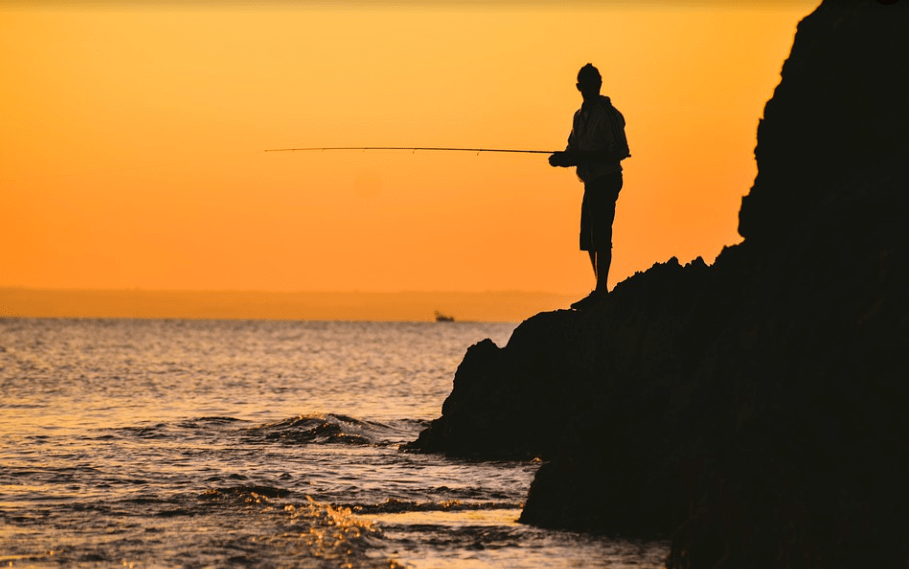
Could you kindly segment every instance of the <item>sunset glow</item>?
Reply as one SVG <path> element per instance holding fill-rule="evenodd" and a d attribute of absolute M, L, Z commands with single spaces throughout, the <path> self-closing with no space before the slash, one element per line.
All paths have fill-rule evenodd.
<path fill-rule="evenodd" d="M 134 8 L 0 8 L 0 240 L 3 244 L 0 287 L 80 289 L 320 291 L 536 291 L 583 295 L 594 285 L 589 265 L 576 243 L 582 186 L 571 170 L 550 168 L 542 155 L 395 152 L 265 153 L 268 148 L 345 145 L 458 146 L 562 150 L 580 99 L 574 84 L 578 67 L 590 61 L 603 71 L 605 92 L 625 116 L 632 157 L 625 162 L 625 186 L 618 204 L 612 284 L 675 255 L 684 263 L 700 255 L 710 263 L 724 246 L 737 243 L 737 211 L 756 174 L 753 152 L 757 122 L 776 84 L 799 20 L 819 3 L 809 0 L 724 7 L 722 3 L 648 9 L 645 2 L 561 8 L 548 4 L 486 8 L 458 4 L 440 8 L 350 4 L 334 9 L 229 7 L 215 4 L 175 10 L 153 2 Z"/>

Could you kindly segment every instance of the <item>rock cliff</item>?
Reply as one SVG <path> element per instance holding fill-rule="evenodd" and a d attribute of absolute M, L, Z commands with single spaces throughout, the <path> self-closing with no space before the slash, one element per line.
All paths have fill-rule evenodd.
<path fill-rule="evenodd" d="M 441 414 L 410 447 L 424 451 L 484 457 L 541 456 L 545 461 L 531 487 L 521 520 L 536 525 L 672 539 L 669 567 L 906 567 L 909 557 L 909 183 L 909 2 L 825 1 L 798 26 L 792 51 L 758 128 L 756 155 L 759 173 L 740 211 L 741 244 L 725 249 L 711 267 L 699 260 L 683 267 L 673 258 L 619 284 L 606 300 L 590 310 L 542 313 L 520 324 L 504 349 L 487 340 L 469 348 Z"/>

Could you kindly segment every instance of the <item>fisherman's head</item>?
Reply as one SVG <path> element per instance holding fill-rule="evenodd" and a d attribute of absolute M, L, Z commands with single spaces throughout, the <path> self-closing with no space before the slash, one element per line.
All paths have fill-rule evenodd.
<path fill-rule="evenodd" d="M 599 96 L 602 84 L 602 80 L 599 70 L 589 63 L 580 69 L 577 78 L 577 88 L 581 93 L 585 101 L 593 99 Z"/>

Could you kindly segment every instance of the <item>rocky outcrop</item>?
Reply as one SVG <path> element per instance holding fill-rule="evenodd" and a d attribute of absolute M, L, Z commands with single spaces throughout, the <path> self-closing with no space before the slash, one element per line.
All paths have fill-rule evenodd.
<path fill-rule="evenodd" d="M 710 267 L 699 260 L 683 267 L 673 259 L 620 283 L 604 302 L 589 310 L 543 313 L 521 323 L 504 349 L 486 341 L 469 348 L 441 414 L 410 447 L 426 451 L 486 457 L 540 456 L 546 461 L 535 478 L 521 519 L 527 523 L 645 537 L 672 536 L 670 567 L 905 567 L 909 558 L 909 272 L 909 56 L 909 4 L 866 1 L 825 1 L 800 24 L 792 51 L 758 130 L 758 176 L 739 213 L 743 243 L 726 249 Z"/>

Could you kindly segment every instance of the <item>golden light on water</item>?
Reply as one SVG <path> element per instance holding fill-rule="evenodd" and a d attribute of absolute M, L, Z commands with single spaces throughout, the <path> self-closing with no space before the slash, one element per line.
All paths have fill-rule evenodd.
<path fill-rule="evenodd" d="M 365 514 L 357 514 L 357 518 L 376 524 L 381 527 L 383 523 L 407 525 L 427 525 L 461 527 L 466 525 L 473 526 L 506 526 L 517 525 L 521 512 L 521 508 L 506 508 L 500 509 L 429 510 L 425 511 L 404 511 L 397 513 Z"/>

